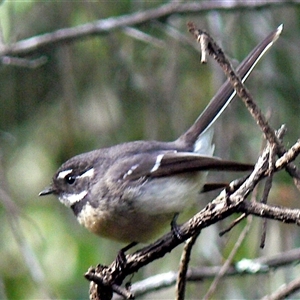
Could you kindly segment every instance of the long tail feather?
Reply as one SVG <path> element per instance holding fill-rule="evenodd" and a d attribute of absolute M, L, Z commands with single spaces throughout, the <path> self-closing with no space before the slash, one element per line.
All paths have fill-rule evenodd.
<path fill-rule="evenodd" d="M 230 83 L 228 79 L 221 87 L 216 94 L 211 100 L 205 109 L 188 131 L 183 134 L 176 142 L 183 143 L 191 147 L 195 144 L 199 137 L 203 134 L 210 128 L 225 109 L 233 99 L 236 93 Z M 237 73 L 241 78 L 243 82 L 247 79 L 253 69 L 262 57 L 278 38 L 281 33 L 283 29 L 283 25 L 280 25 L 277 29 L 270 33 L 262 42 L 258 44 L 242 62 L 237 69 Z"/>

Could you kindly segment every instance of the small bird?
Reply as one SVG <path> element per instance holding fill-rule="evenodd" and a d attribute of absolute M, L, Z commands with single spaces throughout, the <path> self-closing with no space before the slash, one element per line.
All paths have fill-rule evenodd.
<path fill-rule="evenodd" d="M 224 160 L 213 156 L 214 147 L 212 143 L 213 131 L 212 126 L 234 97 L 235 91 L 227 80 L 191 127 L 175 141 L 170 142 L 148 141 L 134 141 L 96 150 L 78 155 L 65 162 L 56 172 L 50 186 L 40 192 L 40 196 L 54 194 L 63 204 L 72 209 L 79 222 L 92 232 L 100 236 L 127 243 L 138 242 L 147 242 L 155 237 L 170 224 L 175 215 L 189 208 L 195 203 L 198 193 L 204 185 L 208 170 L 229 171 L 244 171 L 252 169 L 252 165 Z M 282 30 L 282 24 L 259 43 L 237 69 L 239 76 L 245 81 L 259 60 L 278 38 Z"/>

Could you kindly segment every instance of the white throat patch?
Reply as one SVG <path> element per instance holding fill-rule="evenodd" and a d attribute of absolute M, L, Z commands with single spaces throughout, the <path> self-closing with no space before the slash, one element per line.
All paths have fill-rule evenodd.
<path fill-rule="evenodd" d="M 68 207 L 70 207 L 76 203 L 82 200 L 88 193 L 87 191 L 83 191 L 78 194 L 68 194 L 66 193 L 59 197 L 60 202 L 61 202 Z"/>

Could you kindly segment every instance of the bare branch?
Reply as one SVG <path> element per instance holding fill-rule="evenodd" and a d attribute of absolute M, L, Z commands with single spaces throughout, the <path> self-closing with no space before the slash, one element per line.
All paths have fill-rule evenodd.
<path fill-rule="evenodd" d="M 226 229 L 222 230 L 219 234 L 219 236 L 222 236 L 229 232 L 231 230 L 243 220 L 248 216 L 245 213 L 243 214 L 234 220 Z"/>
<path fill-rule="evenodd" d="M 255 203 L 244 201 L 237 207 L 237 211 L 258 216 L 258 217 L 262 217 L 280 221 L 286 223 L 291 223 L 295 224 L 300 225 L 300 210 L 298 209 L 293 209 L 282 207 L 272 206 L 261 203 Z"/>
<path fill-rule="evenodd" d="M 287 297 L 300 290 L 300 278 L 298 278 L 288 283 L 290 284 L 285 284 L 278 289 L 277 291 L 270 295 L 265 296 L 267 297 L 262 298 L 262 300 L 275 300 L 286 299 Z"/>
<path fill-rule="evenodd" d="M 268 146 L 270 149 L 269 161 L 268 165 L 267 178 L 265 182 L 264 187 L 262 198 L 260 202 L 266 204 L 271 190 L 273 179 L 274 168 L 276 152 L 276 145 L 274 144 L 269 144 Z M 267 228 L 267 219 L 263 219 L 262 230 L 262 232 L 260 244 L 260 248 L 264 248 L 265 244 Z"/>
<path fill-rule="evenodd" d="M 203 13 L 212 10 L 228 10 L 265 8 L 271 6 L 278 6 L 290 4 L 293 5 L 299 4 L 298 0 L 291 1 L 277 0 L 268 0 L 270 1 L 260 0 L 255 1 L 249 0 L 243 1 L 206 1 L 185 3 L 171 2 L 156 8 L 117 17 L 112 17 L 69 28 L 64 28 L 48 33 L 31 37 L 8 45 L 1 45 L 0 56 L 12 56 L 28 54 L 42 48 L 51 46 L 58 43 L 73 42 L 79 39 L 96 35 L 103 35 L 120 28 L 128 26 L 129 27 L 141 25 L 141 24 L 155 20 L 164 19 L 174 14 L 188 14 Z"/>
<path fill-rule="evenodd" d="M 186 279 L 188 268 L 188 266 L 190 259 L 192 247 L 193 247 L 200 233 L 200 231 L 193 236 L 189 239 L 187 241 L 183 250 L 183 251 L 180 262 L 180 266 L 177 278 L 177 284 L 176 299 L 179 300 L 184 300 L 186 283 L 187 277 Z"/>
<path fill-rule="evenodd" d="M 167 44 L 163 41 L 150 35 L 143 32 L 139 30 L 132 27 L 124 27 L 123 30 L 127 35 L 132 37 L 136 39 L 144 42 L 149 43 L 154 46 L 159 48 L 163 48 L 167 47 Z"/>
<path fill-rule="evenodd" d="M 221 268 L 219 273 L 217 274 L 212 283 L 208 291 L 204 297 L 202 298 L 205 299 L 210 299 L 215 291 L 220 281 L 224 276 L 232 263 L 233 260 L 237 252 L 249 231 L 252 223 L 252 219 L 253 219 L 250 215 L 247 220 L 247 223 L 240 235 L 231 252 L 229 256 Z"/>
<path fill-rule="evenodd" d="M 226 271 L 225 276 L 231 276 L 252 275 L 263 274 L 272 270 L 290 265 L 300 260 L 300 249 L 293 249 L 268 257 L 262 257 L 255 259 L 243 259 L 234 265 L 230 265 Z M 141 296 L 152 291 L 159 290 L 174 285 L 177 277 L 177 272 L 168 272 L 155 275 L 135 283 L 131 287 L 131 291 L 137 296 Z M 222 267 L 223 266 L 215 266 L 211 267 L 206 267 L 190 268 L 187 273 L 187 281 L 201 281 L 213 278 L 218 275 Z M 119 296 L 113 299 L 120 299 Z"/>
<path fill-rule="evenodd" d="M 285 165 L 291 161 L 295 160 L 295 158 L 299 155 L 300 151 L 300 140 L 298 140 L 287 152 L 276 161 L 275 166 L 277 169 L 281 169 L 283 165 Z"/>
<path fill-rule="evenodd" d="M 300 226 L 300 209 L 294 209 L 275 207 L 262 203 L 244 201 L 253 190 L 261 179 L 269 175 L 270 167 L 270 152 L 273 147 L 268 146 L 259 158 L 252 173 L 243 183 L 238 185 L 236 190 L 232 190 L 232 184 L 228 189 L 223 191 L 215 200 L 211 202 L 202 210 L 187 222 L 178 228 L 181 238 L 180 240 L 171 232 L 167 234 L 154 243 L 132 254 L 126 256 L 126 264 L 120 269 L 117 261 L 115 261 L 109 266 L 99 266 L 95 269 L 91 269 L 86 273 L 86 278 L 93 281 L 106 289 L 108 287 L 118 293 L 117 287 L 122 283 L 126 276 L 135 272 L 152 261 L 162 257 L 184 241 L 190 238 L 205 228 L 237 212 L 243 213 L 246 215 L 254 215 L 281 221 L 287 223 L 294 223 Z M 253 115 L 258 118 L 263 131 L 270 144 L 276 146 L 285 152 L 280 139 L 272 128 L 268 124 L 266 120 L 254 102 L 250 94 L 241 81 L 236 75 L 221 49 L 208 37 L 208 42 L 203 45 L 208 47 L 208 53 L 213 56 L 221 65 L 225 63 L 225 73 L 230 75 L 230 79 L 234 87 L 239 95 L 245 102 L 250 101 L 251 105 L 250 110 L 254 107 Z M 299 153 L 297 145 L 287 152 L 292 154 L 286 156 L 280 164 L 280 168 L 286 168 L 291 161 L 296 158 Z M 190 29 L 195 35 L 197 40 L 202 31 L 196 31 L 191 24 Z M 276 167 L 274 171 L 280 171 Z M 282 129 L 279 134 L 283 133 Z M 271 161 L 272 166 L 275 164 Z M 129 293 L 128 297 L 133 294 Z M 226 265 L 226 269 L 230 266 Z"/>
<path fill-rule="evenodd" d="M 223 70 L 228 79 L 231 83 L 235 90 L 237 94 L 242 100 L 246 106 L 252 116 L 260 127 L 264 135 L 267 140 L 272 146 L 275 143 L 278 155 L 281 156 L 285 154 L 286 150 L 280 139 L 276 135 L 275 130 L 269 126 L 266 118 L 263 114 L 260 109 L 257 105 L 249 91 L 245 86 L 242 81 L 234 70 L 229 60 L 226 56 L 222 50 L 216 43 L 209 34 L 202 30 L 196 29 L 194 24 L 191 21 L 188 25 L 190 31 L 202 47 L 202 53 L 206 51 L 217 61 Z M 296 185 L 298 188 L 300 179 L 300 172 L 294 164 L 288 164 L 286 167 L 287 172 L 295 179 Z M 273 34 L 274 35 L 273 42 L 277 39 L 284 27 L 281 24 Z"/>
<path fill-rule="evenodd" d="M 118 264 L 115 260 L 109 267 L 100 266 L 99 272 L 92 268 L 86 275 L 87 279 L 91 274 L 94 278 L 99 278 L 99 284 L 106 286 L 117 284 L 118 285 L 122 283 L 125 277 L 137 271 L 142 267 L 150 263 L 154 260 L 161 258 L 181 243 L 197 233 L 202 229 L 207 227 L 237 212 L 256 215 L 257 216 L 269 218 L 287 223 L 292 223 L 300 225 L 300 209 L 294 209 L 275 207 L 260 203 L 244 201 L 247 196 L 254 188 L 259 181 L 265 176 L 268 169 L 269 149 L 268 146 L 259 159 L 252 173 L 242 185 L 233 194 L 229 195 L 224 191 L 214 200 L 187 222 L 178 228 L 182 240 L 179 240 L 171 231 L 154 243 L 132 254 L 126 255 L 126 264 L 122 270 L 118 269 Z"/>
<path fill-rule="evenodd" d="M 20 67 L 30 68 L 32 69 L 37 68 L 46 63 L 47 62 L 47 58 L 44 56 L 42 56 L 36 59 L 27 59 L 14 57 L 8 56 L 2 56 L 0 59 L 1 63 L 5 65 L 10 65 Z"/>

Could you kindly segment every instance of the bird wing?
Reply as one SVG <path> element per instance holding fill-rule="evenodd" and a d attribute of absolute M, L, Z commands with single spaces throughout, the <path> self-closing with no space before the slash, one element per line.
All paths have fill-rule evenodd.
<path fill-rule="evenodd" d="M 185 152 L 166 151 L 158 153 L 154 153 L 146 155 L 136 155 L 135 159 L 131 163 L 123 174 L 123 179 L 130 180 L 136 180 L 140 178 L 151 177 L 151 178 L 177 175 L 183 173 L 202 171 L 208 171 L 212 170 L 217 171 L 248 171 L 253 169 L 253 165 L 241 163 L 233 161 L 224 160 L 220 158 L 216 157 L 201 155 L 195 153 Z"/>

